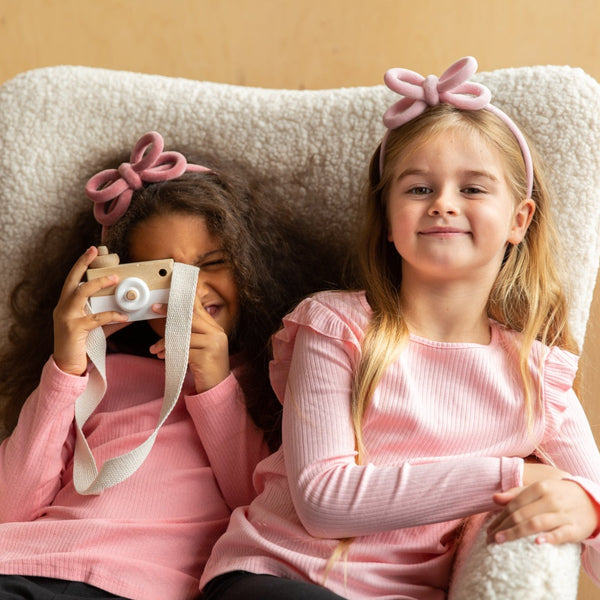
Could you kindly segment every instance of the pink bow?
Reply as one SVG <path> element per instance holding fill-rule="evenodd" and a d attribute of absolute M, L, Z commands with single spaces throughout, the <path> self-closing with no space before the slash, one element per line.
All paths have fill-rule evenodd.
<path fill-rule="evenodd" d="M 383 117 L 383 122 L 388 129 L 394 129 L 411 120 L 423 112 L 429 106 L 434 106 L 441 103 L 449 104 L 461 109 L 470 110 L 477 110 L 485 107 L 490 103 L 491 93 L 488 88 L 480 84 L 467 81 L 477 71 L 477 62 L 475 58 L 469 56 L 459 60 L 449 67 L 439 78 L 434 75 L 430 75 L 426 78 L 411 70 L 400 68 L 389 69 L 384 76 L 384 81 L 388 88 L 404 97 L 391 106 L 385 113 Z"/>
<path fill-rule="evenodd" d="M 171 180 L 180 176 L 186 172 L 206 172 L 211 170 L 205 167 L 188 163 L 186 159 L 181 153 L 174 151 L 163 152 L 164 140 L 158 132 L 148 132 L 138 140 L 131 153 L 130 163 L 124 162 L 116 169 L 107 169 L 100 172 L 89 179 L 85 187 L 85 193 L 94 203 L 94 215 L 96 220 L 106 228 L 118 221 L 128 209 L 133 192 L 143 187 L 144 183 L 153 183 Z"/>
<path fill-rule="evenodd" d="M 404 97 L 388 108 L 383 117 L 384 124 L 388 130 L 383 137 L 380 148 L 379 165 L 380 175 L 383 171 L 385 149 L 389 131 L 397 128 L 423 113 L 427 107 L 445 103 L 463 110 L 475 110 L 484 109 L 494 113 L 509 127 L 520 146 L 524 161 L 527 180 L 527 195 L 531 198 L 534 178 L 532 157 L 527 142 L 518 127 L 506 113 L 490 103 L 492 93 L 486 86 L 467 80 L 477 71 L 477 60 L 473 57 L 467 56 L 454 63 L 438 78 L 433 75 L 425 77 L 411 70 L 400 68 L 389 69 L 384 76 L 384 81 L 388 88 Z"/>

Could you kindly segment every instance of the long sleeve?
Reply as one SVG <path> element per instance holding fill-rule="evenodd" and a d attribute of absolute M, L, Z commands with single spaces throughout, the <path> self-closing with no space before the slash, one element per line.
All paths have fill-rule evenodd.
<path fill-rule="evenodd" d="M 44 367 L 39 385 L 24 404 L 17 426 L 10 437 L 4 440 L 0 448 L 0 522 L 31 521 L 40 516 L 52 501 L 61 486 L 61 476 L 67 462 L 72 454 L 73 434 L 71 429 L 74 416 L 75 399 L 84 391 L 88 377 L 74 377 L 61 372 L 51 358 Z"/>
<path fill-rule="evenodd" d="M 232 372 L 225 380 L 215 387 L 200 394 L 186 396 L 185 401 L 216 478 L 227 504 L 231 509 L 249 504 L 256 495 L 252 482 L 252 475 L 257 464 L 270 453 L 262 432 L 253 422 L 247 411 L 243 392 L 234 374 Z"/>
<path fill-rule="evenodd" d="M 50 362 L 45 369 L 40 386 L 26 403 L 16 430 L 0 449 L 0 572 L 83 581 L 122 597 L 149 600 L 184 600 L 197 597 L 199 578 L 215 542 L 225 532 L 231 513 L 212 462 L 217 460 L 217 443 L 223 456 L 218 470 L 233 469 L 229 478 L 249 487 L 250 474 L 235 463 L 247 447 L 260 448 L 262 435 L 250 431 L 236 439 L 233 432 L 242 430 L 246 412 L 242 402 L 229 393 L 237 388 L 233 376 L 216 399 L 195 410 L 203 399 L 196 396 L 181 397 L 164 423 L 146 460 L 129 478 L 97 495 L 83 496 L 76 492 L 73 482 L 74 406 L 88 379 L 65 376 Z M 85 424 L 85 435 L 98 465 L 139 445 L 154 429 L 162 411 L 165 376 L 164 362 L 157 359 L 123 354 L 108 354 L 106 362 L 108 387 L 103 400 Z M 204 417 L 217 419 L 214 426 L 207 422 L 201 438 L 196 426 Z M 193 378 L 189 372 L 183 390 L 193 391 Z M 211 446 L 208 439 L 215 429 L 222 437 Z M 194 404 L 195 423 L 186 404 Z M 230 501 L 247 502 L 245 496 Z M 205 445 L 211 448 L 210 459 Z"/>
<path fill-rule="evenodd" d="M 546 367 L 545 396 L 547 400 L 547 425 L 542 446 L 544 453 L 551 457 L 556 466 L 572 474 L 571 479 L 583 487 L 597 505 L 600 506 L 600 454 L 584 410 L 571 387 L 572 378 L 569 372 L 564 369 L 564 365 L 570 358 L 568 354 L 555 349 L 548 357 Z M 584 548 L 582 556 L 582 563 L 587 573 L 600 585 L 600 536 L 584 541 Z"/>
<path fill-rule="evenodd" d="M 371 463 L 357 465 L 355 459 L 355 440 L 349 411 L 351 383 L 356 351 L 349 342 L 326 337 L 307 327 L 300 327 L 296 335 L 287 385 L 283 424 L 284 454 L 294 506 L 303 525 L 312 535 L 322 537 L 350 537 L 450 520 L 493 509 L 492 494 L 521 484 L 522 459 L 482 456 L 433 460 L 407 460 L 389 464 Z M 384 427 L 395 427 L 392 416 Z M 379 426 L 369 420 L 369 427 Z"/>

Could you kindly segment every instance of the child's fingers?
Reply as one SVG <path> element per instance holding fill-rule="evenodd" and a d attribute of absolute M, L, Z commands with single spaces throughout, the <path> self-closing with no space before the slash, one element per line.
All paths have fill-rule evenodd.
<path fill-rule="evenodd" d="M 156 355 L 157 358 L 161 359 L 165 359 L 165 342 L 164 338 L 162 338 L 150 346 L 149 350 L 152 354 Z"/>
<path fill-rule="evenodd" d="M 84 254 L 79 257 L 70 270 L 65 280 L 63 290 L 68 292 L 77 288 L 90 264 L 97 256 L 98 252 L 96 247 L 93 246 L 88 248 Z"/>
<path fill-rule="evenodd" d="M 117 275 L 109 275 L 107 276 L 101 277 L 87 281 L 79 282 L 75 289 L 75 293 L 86 300 L 102 290 L 113 287 L 120 281 Z"/>
<path fill-rule="evenodd" d="M 89 314 L 82 318 L 83 328 L 88 332 L 99 327 L 109 327 L 113 324 L 115 324 L 115 328 L 109 332 L 112 333 L 128 324 L 128 315 L 115 311 L 104 311 L 106 312 L 94 313 Z"/>
<path fill-rule="evenodd" d="M 166 317 L 167 313 L 168 305 L 166 304 L 160 303 L 156 303 L 151 306 L 152 311 L 159 315 L 164 316 Z"/>
<path fill-rule="evenodd" d="M 102 327 L 112 321 L 121 321 L 128 316 L 111 311 L 96 314 L 84 315 L 74 318 L 56 318 L 55 325 L 53 355 L 57 365 L 62 371 L 75 375 L 80 375 L 85 372 L 87 366 L 86 345 L 89 332 L 98 327 Z"/>
<path fill-rule="evenodd" d="M 118 281 L 118 276 L 111 276 L 99 278 L 89 282 L 81 282 L 70 292 L 68 284 L 64 286 L 57 305 L 54 311 L 54 319 L 55 325 L 63 324 L 65 326 L 74 319 L 76 320 L 86 315 L 85 307 L 90 297 L 102 289 L 113 287 Z M 106 324 L 106 318 L 95 319 L 92 315 L 92 321 L 88 320 L 88 325 L 92 328 L 98 327 L 98 323 Z M 114 315 L 120 315 L 114 320 L 121 322 L 126 320 L 123 315 L 115 311 L 109 311 Z"/>
<path fill-rule="evenodd" d="M 549 544 L 556 545 L 578 541 L 580 541 L 574 526 L 571 524 L 564 524 L 552 530 L 542 533 L 536 537 L 535 542 L 538 544 Z"/>
<path fill-rule="evenodd" d="M 61 293 L 61 297 L 58 303 L 70 303 L 70 299 L 75 298 L 84 303 L 89 298 L 103 289 L 113 287 L 118 283 L 119 279 L 116 274 L 98 278 L 87 281 L 83 280 L 86 272 L 89 266 L 96 257 L 98 253 L 97 248 L 92 246 L 77 260 L 69 272 L 65 280 Z"/>
<path fill-rule="evenodd" d="M 216 324 L 214 320 L 199 301 L 194 304 L 192 327 L 192 331 L 199 333 L 202 333 L 216 326 Z"/>
<path fill-rule="evenodd" d="M 598 528 L 598 512 L 595 504 L 582 487 L 575 482 L 566 480 L 544 480 L 526 487 L 515 497 L 507 502 L 505 507 L 488 528 L 488 540 L 500 543 L 535 534 L 540 534 L 537 538 L 538 543 L 554 543 L 579 542 L 590 536 Z M 510 490 L 503 494 L 497 494 L 494 499 L 501 504 L 515 491 Z"/>
<path fill-rule="evenodd" d="M 488 533 L 488 541 L 502 543 L 537 534 L 536 543 L 543 543 L 558 544 L 582 540 L 578 537 L 576 525 L 569 521 L 565 521 L 564 516 L 558 512 L 544 512 L 541 506 L 532 506 L 528 516 L 522 514 L 518 516 L 516 520 L 523 519 L 522 521 L 509 527 L 508 523 L 515 523 L 515 519 L 508 519 L 493 533 Z"/>
<path fill-rule="evenodd" d="M 221 329 L 210 312 L 213 309 L 209 306 L 209 310 L 204 306 L 201 299 L 196 295 L 193 310 L 193 331 L 200 332 L 207 332 L 213 329 Z"/>
<path fill-rule="evenodd" d="M 493 539 L 500 532 L 505 533 L 512 528 L 514 534 L 517 531 L 522 532 L 532 524 L 522 525 L 528 522 L 531 517 L 536 515 L 541 508 L 535 504 L 543 497 L 544 491 L 544 483 L 537 483 L 523 488 L 514 488 L 505 492 L 494 495 L 494 501 L 505 506 L 488 528 L 488 536 Z M 512 532 L 507 538 L 511 539 Z M 527 535 L 533 532 L 530 531 Z"/>
<path fill-rule="evenodd" d="M 557 513 L 547 512 L 542 502 L 533 503 L 508 515 L 494 528 L 488 531 L 488 540 L 501 543 L 532 535 L 538 533 L 546 533 L 550 532 L 561 525 L 560 517 Z"/>
<path fill-rule="evenodd" d="M 524 489 L 524 487 L 516 487 L 503 492 L 501 492 L 494 494 L 493 499 L 496 504 L 503 506 L 507 504 L 519 495 Z"/>
<path fill-rule="evenodd" d="M 524 488 L 520 487 L 511 489 L 504 492 L 494 494 L 493 501 L 500 506 L 505 506 L 515 498 Z M 488 533 L 497 530 L 502 522 L 506 519 L 508 512 L 507 510 L 502 510 L 492 521 L 488 527 Z"/>

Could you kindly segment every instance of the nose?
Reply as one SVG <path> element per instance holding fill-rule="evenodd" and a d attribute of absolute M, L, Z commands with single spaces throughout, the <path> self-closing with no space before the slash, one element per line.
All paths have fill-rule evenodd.
<path fill-rule="evenodd" d="M 446 189 L 442 189 L 432 197 L 428 212 L 429 216 L 456 215 L 459 211 L 459 207 L 457 199 L 454 197 L 450 191 Z"/>

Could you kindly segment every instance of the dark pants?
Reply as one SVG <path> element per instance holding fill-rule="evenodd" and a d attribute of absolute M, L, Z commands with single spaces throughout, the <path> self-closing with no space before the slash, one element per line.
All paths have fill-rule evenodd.
<path fill-rule="evenodd" d="M 217 577 L 210 581 L 204 588 L 201 600 L 345 600 L 342 597 L 319 585 L 270 575 L 254 574 L 242 571 L 234 571 Z"/>
<path fill-rule="evenodd" d="M 0 575 L 0 600 L 78 600 L 84 598 L 93 598 L 99 600 L 126 600 L 119 596 L 113 595 L 98 588 L 84 583 L 43 577 L 28 577 L 13 575 Z"/>

